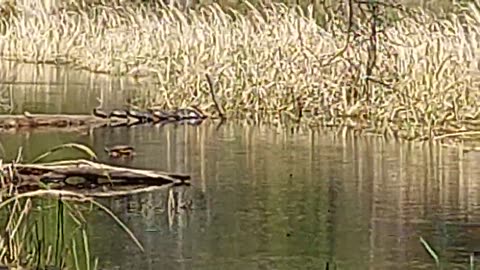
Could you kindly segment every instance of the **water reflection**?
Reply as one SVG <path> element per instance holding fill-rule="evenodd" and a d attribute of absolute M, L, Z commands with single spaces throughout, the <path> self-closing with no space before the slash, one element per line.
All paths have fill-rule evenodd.
<path fill-rule="evenodd" d="M 12 110 L 1 110 L 16 113 L 22 113 L 26 111 L 33 113 L 70 113 L 74 114 L 83 113 L 90 113 L 93 108 L 98 105 L 96 99 L 102 95 L 108 97 L 104 99 L 104 108 L 109 109 L 120 104 L 124 104 L 126 98 L 139 91 L 138 84 L 129 79 L 121 78 L 113 78 L 89 73 L 85 71 L 69 69 L 63 66 L 24 64 L 17 64 L 13 62 L 4 61 L 0 61 L 2 68 L 0 71 L 0 105 L 9 104 L 10 99 L 14 100 Z"/>
<path fill-rule="evenodd" d="M 461 156 L 456 152 L 433 146 L 391 143 L 371 138 L 340 138 L 331 133 L 321 133 L 310 131 L 293 135 L 277 132 L 267 127 L 253 127 L 230 124 L 218 130 L 212 125 L 197 127 L 166 127 L 160 130 L 140 127 L 126 131 L 122 137 L 115 136 L 113 131 L 102 132 L 95 144 L 122 139 L 137 146 L 140 155 L 132 162 L 135 166 L 152 167 L 173 171 L 189 172 L 193 175 L 193 186 L 181 192 L 194 202 L 192 211 L 179 211 L 172 222 L 163 208 L 169 194 L 152 194 L 119 200 L 112 204 L 117 212 L 129 208 L 122 216 L 142 239 L 147 248 L 147 254 L 140 254 L 132 249 L 132 245 L 125 245 L 112 256 L 111 251 L 98 248 L 97 252 L 123 268 L 138 267 L 156 269 L 162 266 L 174 269 L 224 268 L 233 269 L 289 269 L 322 268 L 326 261 L 334 262 L 343 269 L 364 268 L 412 268 L 430 266 L 432 262 L 419 243 L 419 236 L 426 238 L 441 253 L 455 251 L 456 260 L 466 264 L 470 247 L 465 243 L 460 250 L 449 238 L 454 231 L 457 245 L 472 238 L 473 230 L 466 230 L 462 224 L 473 222 L 478 200 L 475 196 L 479 186 L 475 182 L 463 180 L 478 175 L 478 169 L 471 166 L 476 155 Z M 135 257 L 119 262 L 118 257 Z M 113 224 L 104 224 L 106 231 Z M 147 216 L 145 208 L 151 209 Z"/>
<path fill-rule="evenodd" d="M 480 169 L 477 165 L 479 153 L 463 153 L 429 144 L 401 144 L 370 137 L 340 136 L 331 131 L 301 130 L 294 134 L 272 127 L 229 122 L 218 129 L 214 123 L 206 123 L 198 127 L 169 125 L 164 127 L 142 126 L 95 129 L 91 132 L 29 132 L 0 134 L 0 140 L 4 148 L 2 156 L 10 159 L 16 155 L 18 147 L 22 146 L 25 159 L 30 159 L 61 143 L 76 142 L 87 144 L 97 150 L 101 159 L 111 163 L 192 174 L 192 186 L 103 200 L 134 231 L 146 248 L 143 254 L 110 218 L 99 212 L 90 217 L 93 254 L 100 257 L 101 269 L 324 269 L 325 262 L 335 263 L 338 269 L 420 269 L 432 267 L 433 262 L 419 242 L 420 235 L 428 240 L 440 255 L 467 267 L 469 253 L 478 249 L 480 228 L 478 194 Z M 113 80 L 90 79 L 83 73 L 74 76 L 65 71 L 43 71 L 43 74 L 57 74 L 55 78 L 45 77 L 46 84 L 55 94 L 45 94 L 42 84 L 30 87 L 15 86 L 16 109 L 49 112 L 88 112 L 96 105 L 95 100 L 101 90 L 110 104 L 122 103 L 121 91 L 115 92 L 116 84 L 126 90 L 129 84 Z M 104 145 L 129 144 L 135 146 L 137 154 L 133 160 L 111 161 L 103 151 Z M 191 209 L 182 207 L 168 208 L 169 198 L 174 198 L 178 207 L 192 202 Z M 54 158 L 74 157 L 74 154 L 61 154 Z M 33 79 L 16 77 L 17 82 Z M 41 105 L 53 103 L 56 107 Z"/>
<path fill-rule="evenodd" d="M 473 240 L 478 234 L 474 227 L 465 225 L 479 222 L 474 214 L 478 211 L 478 184 L 474 180 L 480 171 L 474 164 L 477 154 L 462 154 L 434 146 L 414 144 L 399 144 L 366 137 L 358 138 L 337 136 L 333 133 L 308 130 L 295 134 L 284 133 L 265 126 L 246 126 L 236 123 L 229 123 L 219 129 L 208 123 L 199 127 L 186 126 L 101 128 L 93 131 L 91 135 L 31 133 L 27 139 L 12 135 L 2 137 L 9 147 L 7 152 L 12 154 L 18 145 L 25 145 L 25 157 L 38 155 L 44 150 L 61 142 L 76 141 L 90 145 L 99 152 L 101 159 L 113 163 L 102 150 L 104 145 L 119 143 L 131 144 L 137 148 L 137 156 L 126 165 L 189 173 L 193 176 L 192 186 L 157 192 L 113 199 L 105 201 L 132 229 L 146 247 L 146 252 L 142 254 L 111 220 L 99 213 L 92 224 L 93 249 L 106 267 L 126 269 L 137 267 L 144 269 L 208 269 L 213 268 L 244 269 L 289 269 L 322 268 L 325 262 L 335 262 L 341 269 L 362 268 L 412 268 L 430 266 L 432 261 L 419 243 L 418 237 L 423 236 L 442 254 L 466 265 L 469 253 L 476 248 Z M 192 200 L 192 209 L 177 208 L 172 214 L 166 207 L 172 192 L 179 206 Z"/>

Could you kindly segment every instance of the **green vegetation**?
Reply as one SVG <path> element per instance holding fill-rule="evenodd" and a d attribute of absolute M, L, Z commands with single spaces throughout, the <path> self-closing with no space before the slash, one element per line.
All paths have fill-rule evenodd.
<path fill-rule="evenodd" d="M 22 267 L 28 269 L 42 269 L 53 266 L 71 269 L 96 269 L 96 262 L 90 257 L 89 250 L 86 224 L 80 213 L 82 213 L 75 204 L 66 203 L 61 200 L 52 200 L 28 198 L 17 198 L 7 205 L 3 205 L 1 210 L 2 216 L 7 214 L 8 219 L 2 221 L 5 233 L 0 242 L 0 258 L 1 264 L 14 267 Z"/>
<path fill-rule="evenodd" d="M 349 7 L 341 0 L 339 6 L 314 4 L 300 8 L 283 4 L 245 4 L 241 12 L 214 4 L 200 6 L 195 10 L 181 11 L 174 8 L 166 9 L 153 1 L 146 4 L 131 3 L 120 6 L 99 4 L 57 9 L 52 12 L 42 7 L 30 10 L 26 7 L 15 9 L 2 22 L 1 54 L 4 59 L 29 62 L 64 63 L 94 72 L 145 78 L 139 85 L 143 93 L 138 105 L 158 105 L 170 107 L 198 104 L 209 113 L 216 113 L 204 75 L 210 74 L 216 81 L 216 93 L 228 116 L 281 123 L 301 122 L 312 125 L 349 127 L 363 132 L 396 138 L 413 139 L 429 139 L 463 135 L 476 136 L 477 132 L 463 133 L 477 129 L 480 124 L 478 82 L 478 47 L 480 28 L 480 8 L 473 2 L 460 6 L 452 6 L 456 13 L 444 13 L 440 16 L 428 11 L 373 1 L 369 4 L 361 4 L 354 0 Z"/>
<path fill-rule="evenodd" d="M 96 269 L 98 261 L 90 255 L 88 232 L 88 214 L 95 209 L 103 210 L 107 214 L 132 238 L 134 243 L 143 251 L 143 247 L 131 232 L 109 209 L 88 197 L 74 192 L 48 189 L 48 186 L 40 190 L 18 193 L 13 183 L 7 181 L 15 172 L 7 172 L 3 167 L 0 176 L 0 182 L 3 186 L 0 190 L 0 224 L 3 233 L 0 237 L 0 264 L 19 269 L 46 269 L 52 267 L 59 269 Z M 76 149 L 92 157 L 95 153 L 83 145 L 67 144 L 54 148 L 46 154 L 40 156 L 35 160 L 40 160 L 57 151 L 65 149 Z"/>
<path fill-rule="evenodd" d="M 298 5 L 279 3 L 268 4 L 228 1 L 210 5 L 206 2 L 192 10 L 167 9 L 152 1 L 148 3 L 78 5 L 51 9 L 41 5 L 34 8 L 8 2 L 1 8 L 0 33 L 0 54 L 3 59 L 33 63 L 67 64 L 75 68 L 117 76 L 130 76 L 138 81 L 140 96 L 135 102 L 144 107 L 157 105 L 169 108 L 198 104 L 209 113 L 219 112 L 209 94 L 212 87 L 228 118 L 237 117 L 283 124 L 302 123 L 312 126 L 331 126 L 351 128 L 366 133 L 405 139 L 440 139 L 451 138 L 474 139 L 480 134 L 479 79 L 480 6 L 474 2 L 462 5 L 452 5 L 433 13 L 425 9 L 375 2 L 360 4 L 356 1 L 342 1 L 338 4 L 300 1 Z M 12 187 L 4 185 L 0 195 L 0 220 L 4 232 L 0 239 L 0 264 L 42 269 L 51 266 L 78 269 L 96 269 L 96 262 L 89 253 L 88 228 L 85 213 L 96 205 L 117 221 L 141 248 L 139 243 L 125 226 L 106 208 L 87 197 L 75 193 L 54 191 L 47 189 L 18 195 Z M 438 265 L 441 259 L 422 237 L 421 242 Z M 52 149 L 76 148 L 95 156 L 91 150 L 69 144 Z M 39 161 L 49 156 L 51 152 L 38 157 Z M 207 76 L 214 78 L 215 83 L 208 83 Z"/>
<path fill-rule="evenodd" d="M 432 258 L 435 262 L 436 268 L 439 269 L 450 269 L 449 266 L 450 266 L 448 262 L 444 261 L 440 257 L 430 244 L 422 237 L 420 237 L 420 242 L 427 252 Z M 473 270 L 475 269 L 475 258 L 474 253 L 471 253 L 470 256 L 469 265 L 468 269 Z"/>

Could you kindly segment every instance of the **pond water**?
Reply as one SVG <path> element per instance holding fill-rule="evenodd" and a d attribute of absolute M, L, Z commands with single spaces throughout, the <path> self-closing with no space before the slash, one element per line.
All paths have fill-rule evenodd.
<path fill-rule="evenodd" d="M 426 239 L 444 259 L 466 269 L 470 254 L 480 248 L 479 184 L 477 180 L 480 175 L 479 154 L 465 153 L 433 145 L 398 143 L 371 137 L 343 136 L 327 130 L 300 130 L 294 133 L 266 125 L 249 126 L 238 122 L 228 122 L 220 127 L 208 122 L 199 126 L 169 125 L 162 127 L 143 126 L 94 129 L 91 133 L 48 131 L 24 131 L 20 133 L 0 133 L 3 155 L 7 160 L 13 158 L 22 146 L 24 158 L 29 159 L 61 143 L 80 142 L 93 147 L 104 161 L 111 162 L 103 151 L 103 146 L 120 143 L 133 145 L 138 153 L 134 159 L 122 163 L 132 166 L 186 173 L 192 176 L 192 186 L 103 200 L 132 230 L 146 249 L 142 253 L 113 220 L 100 212 L 94 215 L 89 226 L 92 255 L 99 258 L 100 269 L 326 269 L 327 261 L 331 269 L 399 269 L 431 269 L 435 263 L 420 243 L 419 237 Z M 95 77 L 78 71 L 67 71 L 61 68 L 34 69 L 30 67 L 4 88 L 14 94 L 15 111 L 87 113 L 97 105 L 95 99 L 102 90 L 107 102 L 119 104 L 134 83 Z M 192 201 L 192 209 L 180 209 L 172 216 L 166 212 L 166 202 L 170 191 L 181 201 Z"/>

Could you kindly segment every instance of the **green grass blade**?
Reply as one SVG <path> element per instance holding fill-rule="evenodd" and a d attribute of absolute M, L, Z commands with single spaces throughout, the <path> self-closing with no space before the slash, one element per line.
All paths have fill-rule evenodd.
<path fill-rule="evenodd" d="M 92 201 L 93 205 L 94 204 L 111 216 L 119 225 L 132 239 L 142 252 L 144 251 L 144 249 L 140 242 L 125 224 L 117 217 L 115 215 L 112 211 L 101 204 L 93 200 Z"/>
<path fill-rule="evenodd" d="M 73 252 L 75 268 L 76 270 L 80 270 L 79 264 L 77 251 L 76 247 L 76 243 L 75 239 L 72 239 L 72 252 Z"/>
<path fill-rule="evenodd" d="M 469 260 L 470 266 L 470 270 L 474 270 L 475 268 L 475 257 L 474 253 L 471 253 L 470 256 L 470 262 Z"/>
<path fill-rule="evenodd" d="M 91 158 L 97 159 L 97 155 L 96 154 L 92 149 L 85 145 L 76 143 L 69 143 L 61 145 L 52 148 L 48 151 L 35 158 L 32 162 L 32 163 L 36 163 L 40 161 L 54 153 L 65 149 L 75 149 L 86 154 Z"/>
<path fill-rule="evenodd" d="M 86 231 L 86 229 L 84 229 L 82 230 L 83 242 L 85 254 L 85 261 L 87 269 L 88 270 L 90 270 L 90 257 L 89 248 L 88 239 Z"/>
<path fill-rule="evenodd" d="M 427 241 L 422 238 L 424 237 L 420 237 L 420 240 L 422 244 L 427 251 L 430 255 L 435 261 L 435 262 L 438 267 L 440 263 L 439 258 L 437 254 L 433 249 L 428 243 Z"/>

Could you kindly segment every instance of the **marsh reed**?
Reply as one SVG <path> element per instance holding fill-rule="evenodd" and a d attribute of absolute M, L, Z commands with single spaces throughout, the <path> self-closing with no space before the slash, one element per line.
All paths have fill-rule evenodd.
<path fill-rule="evenodd" d="M 113 75 L 128 76 L 138 80 L 138 87 L 144 91 L 143 106 L 160 105 L 168 108 L 196 104 L 213 114 L 216 110 L 210 97 L 206 75 L 211 75 L 216 81 L 216 93 L 227 116 L 274 122 L 298 122 L 318 126 L 347 126 L 359 131 L 393 138 L 422 139 L 442 138 L 446 133 L 465 138 L 462 133 L 480 128 L 479 108 L 479 71 L 480 11 L 478 1 L 459 7 L 458 11 L 441 17 L 422 9 L 409 9 L 386 5 L 370 6 L 364 9 L 372 16 L 366 16 L 359 10 L 365 6 L 356 0 L 354 6 L 345 6 L 341 9 L 325 8 L 319 13 L 317 5 L 300 8 L 277 3 L 253 5 L 246 3 L 247 9 L 241 12 L 214 4 L 185 11 L 164 7 L 152 0 L 149 4 L 99 4 L 56 9 L 51 12 L 41 6 L 34 8 L 19 5 L 1 22 L 0 52 L 3 59 L 37 63 L 68 64 L 76 68 Z M 324 23 L 318 24 L 319 15 Z M 475 131 L 468 138 L 477 136 Z"/>
<path fill-rule="evenodd" d="M 89 233 L 92 229 L 88 227 L 89 222 L 88 217 L 93 211 L 100 210 L 112 218 L 133 241 L 138 248 L 143 251 L 143 246 L 130 230 L 111 210 L 92 198 L 76 192 L 50 189 L 47 185 L 43 184 L 43 188 L 38 190 L 18 192 L 14 182 L 7 180 L 12 178 L 18 173 L 13 170 L 6 169 L 0 158 L 0 227 L 2 232 L 0 236 L 0 267 L 8 267 L 16 269 L 97 269 L 98 261 L 90 252 Z M 78 150 L 89 156 L 96 155 L 91 149 L 85 146 L 75 144 Z M 19 163 L 22 159 L 20 150 L 14 163 Z M 48 152 L 38 157 L 43 158 L 51 156 L 52 152 Z"/>

